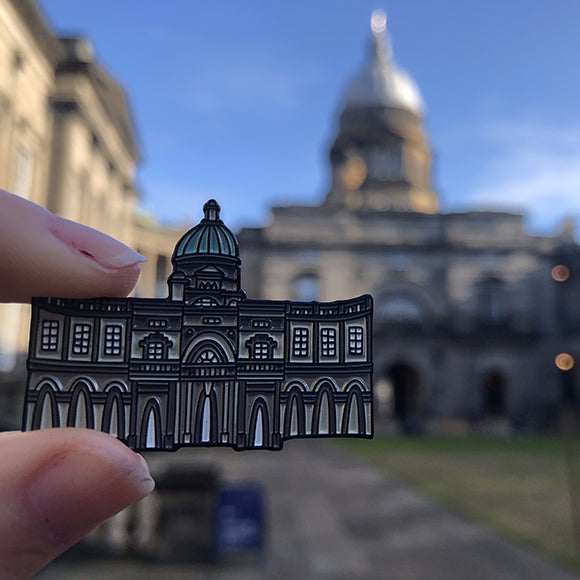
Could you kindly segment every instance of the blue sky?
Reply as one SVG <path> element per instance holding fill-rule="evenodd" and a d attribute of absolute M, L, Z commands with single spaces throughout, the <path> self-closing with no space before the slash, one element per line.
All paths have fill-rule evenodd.
<path fill-rule="evenodd" d="M 265 224 L 271 204 L 319 203 L 329 188 L 328 149 L 335 135 L 342 97 L 348 82 L 365 61 L 371 12 L 375 8 L 386 9 L 397 64 L 411 73 L 420 87 L 427 110 L 425 124 L 435 157 L 433 180 L 443 211 L 489 208 L 526 210 L 531 231 L 551 233 L 564 218 L 580 217 L 580 3 L 576 0 L 394 0 L 381 4 L 364 0 L 239 1 L 159 0 L 40 0 L 40 6 L 57 34 L 82 34 L 93 40 L 99 60 L 121 81 L 129 93 L 144 155 L 138 176 L 144 207 L 166 221 L 191 223 L 199 218 L 202 202 L 214 196 L 224 208 L 224 218 L 234 227 Z"/>

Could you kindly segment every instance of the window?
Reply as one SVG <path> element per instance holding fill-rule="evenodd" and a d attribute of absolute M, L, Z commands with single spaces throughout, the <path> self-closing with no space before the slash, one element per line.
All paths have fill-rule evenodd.
<path fill-rule="evenodd" d="M 380 318 L 387 322 L 400 323 L 418 324 L 422 322 L 424 318 L 421 306 L 413 299 L 403 296 L 395 296 L 387 296 L 379 303 L 377 311 Z"/>
<path fill-rule="evenodd" d="M 14 71 L 18 72 L 22 70 L 24 66 L 24 58 L 21 52 L 19 51 L 14 51 L 13 55 L 12 56 L 12 64 Z"/>
<path fill-rule="evenodd" d="M 85 355 L 89 353 L 90 343 L 90 336 L 91 326 L 88 324 L 75 324 L 73 331 L 73 341 L 72 350 L 73 354 L 78 355 Z"/>
<path fill-rule="evenodd" d="M 407 270 L 411 263 L 411 259 L 408 253 L 402 252 L 393 252 L 389 258 L 389 263 L 391 267 L 395 270 Z"/>
<path fill-rule="evenodd" d="M 349 339 L 348 346 L 348 355 L 363 355 L 363 328 L 360 326 L 351 326 L 348 330 L 348 335 Z"/>
<path fill-rule="evenodd" d="M 212 364 L 219 363 L 220 361 L 216 353 L 210 349 L 202 351 L 195 361 L 197 363 L 208 364 Z"/>
<path fill-rule="evenodd" d="M 152 360 L 163 360 L 163 342 L 151 342 L 147 344 L 146 353 L 146 358 Z"/>
<path fill-rule="evenodd" d="M 319 294 L 319 281 L 317 276 L 313 274 L 305 274 L 298 277 L 295 281 L 295 296 L 298 301 L 306 302 L 317 301 Z"/>
<path fill-rule="evenodd" d="M 216 280 L 201 280 L 201 279 L 197 281 L 197 285 L 198 289 L 213 290 L 219 290 L 219 282 Z"/>
<path fill-rule="evenodd" d="M 391 149 L 378 147 L 373 147 L 368 153 L 368 158 L 367 163 L 369 176 L 376 179 L 381 180 L 397 179 L 401 177 L 402 169 L 402 159 L 401 150 L 398 148 Z"/>
<path fill-rule="evenodd" d="M 32 184 L 32 180 L 34 159 L 32 153 L 27 149 L 22 147 L 17 150 L 16 169 L 16 174 L 13 189 L 13 193 L 28 200 L 30 193 L 30 189 Z"/>
<path fill-rule="evenodd" d="M 249 357 L 253 359 L 264 360 L 273 358 L 274 350 L 278 342 L 267 334 L 261 333 L 255 335 L 246 341 L 246 346 L 249 351 Z"/>
<path fill-rule="evenodd" d="M 0 320 L 3 322 L 0 325 L 0 372 L 9 372 L 15 367 L 17 353 L 19 350 L 18 345 L 17 334 L 14 330 L 19 327 L 21 312 L 21 305 L 13 304 L 0 304 Z"/>
<path fill-rule="evenodd" d="M 501 322 L 506 313 L 505 302 L 505 294 L 502 281 L 496 278 L 490 277 L 480 281 L 477 290 L 479 317 L 484 321 L 494 323 Z"/>
<path fill-rule="evenodd" d="M 58 345 L 59 325 L 59 321 L 49 320 L 45 320 L 42 322 L 41 339 L 41 349 L 44 351 L 53 352 L 57 351 Z"/>
<path fill-rule="evenodd" d="M 302 328 L 298 327 L 293 329 L 293 357 L 308 357 L 308 342 L 309 330 L 306 328 Z"/>
<path fill-rule="evenodd" d="M 169 274 L 169 261 L 166 256 L 162 255 L 158 255 L 156 263 L 156 284 L 155 289 L 156 297 L 164 297 L 166 294 L 167 283 L 167 279 Z"/>
<path fill-rule="evenodd" d="M 321 328 L 321 357 L 336 357 L 336 329 L 332 328 Z"/>
<path fill-rule="evenodd" d="M 107 325 L 105 328 L 105 337 L 104 354 L 107 356 L 117 356 L 121 355 L 122 345 L 122 326 L 117 324 L 113 325 Z"/>
<path fill-rule="evenodd" d="M 269 344 L 266 342 L 256 342 L 254 346 L 254 354 L 253 358 L 258 359 L 268 359 Z"/>
<path fill-rule="evenodd" d="M 194 306 L 201 307 L 205 307 L 218 306 L 219 304 L 215 299 L 207 297 L 206 297 L 198 299 L 194 302 Z"/>
<path fill-rule="evenodd" d="M 154 360 L 163 360 L 167 358 L 169 349 L 173 344 L 173 341 L 160 332 L 154 332 L 139 341 L 139 346 L 143 348 L 143 355 L 145 359 Z"/>
<path fill-rule="evenodd" d="M 89 181 L 87 173 L 83 171 L 79 179 L 79 191 L 80 207 L 80 211 L 79 215 L 80 221 L 84 222 L 89 221 L 90 217 L 90 206 L 91 204 L 89 186 Z"/>

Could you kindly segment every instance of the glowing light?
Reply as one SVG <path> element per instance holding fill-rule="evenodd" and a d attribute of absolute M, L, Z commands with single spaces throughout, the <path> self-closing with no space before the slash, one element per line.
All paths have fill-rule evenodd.
<path fill-rule="evenodd" d="M 551 275 L 554 280 L 558 282 L 563 282 L 569 279 L 570 275 L 570 271 L 568 267 L 561 264 L 554 267 L 551 272 Z"/>
<path fill-rule="evenodd" d="M 378 35 L 382 34 L 386 28 L 387 19 L 387 15 L 385 11 L 379 9 L 374 11 L 373 12 L 371 18 L 371 29 L 374 35 Z"/>
<path fill-rule="evenodd" d="M 555 360 L 555 364 L 557 368 L 564 371 L 568 371 L 573 368 L 575 363 L 574 359 L 570 354 L 566 353 L 561 353 L 556 356 Z"/>

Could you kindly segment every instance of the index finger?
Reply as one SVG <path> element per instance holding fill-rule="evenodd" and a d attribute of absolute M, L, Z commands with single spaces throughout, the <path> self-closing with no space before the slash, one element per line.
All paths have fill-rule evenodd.
<path fill-rule="evenodd" d="M 35 204 L 0 189 L 0 302 L 28 302 L 32 296 L 57 296 L 67 298 L 118 297 L 126 296 L 136 284 L 140 271 L 139 263 L 145 261 L 144 257 L 115 239 L 93 229 L 62 218 Z"/>

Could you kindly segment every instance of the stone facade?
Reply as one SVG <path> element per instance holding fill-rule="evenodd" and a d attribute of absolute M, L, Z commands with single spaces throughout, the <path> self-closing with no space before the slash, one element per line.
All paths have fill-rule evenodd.
<path fill-rule="evenodd" d="M 64 217 L 98 229 L 134 247 L 148 258 L 136 293 L 146 296 L 155 296 L 165 291 L 165 280 L 169 272 L 169 257 L 180 232 L 161 227 L 137 212 L 138 196 L 134 183 L 139 154 L 126 97 L 121 87 L 95 59 L 89 42 L 80 38 L 58 38 L 49 29 L 33 0 L 0 0 L 0 188 L 31 200 Z M 29 308 L 24 305 L 0 305 L 0 376 L 4 381 L 20 377 L 23 372 L 22 360 L 28 344 Z"/>
<path fill-rule="evenodd" d="M 576 393 L 574 371 L 558 371 L 553 362 L 560 351 L 580 356 L 580 338 L 574 333 L 580 318 L 580 289 L 573 272 L 580 263 L 578 248 L 568 231 L 552 238 L 527 235 L 522 216 L 496 212 L 438 213 L 438 200 L 430 182 L 431 155 L 422 124 L 422 98 L 412 78 L 394 64 L 383 17 L 374 15 L 370 56 L 347 90 L 336 139 L 330 150 L 331 186 L 321 206 L 272 208 L 272 222 L 264 228 L 244 229 L 240 234 L 246 292 L 251 298 L 338 300 L 369 292 L 376 298 L 375 355 L 379 410 L 393 414 L 412 429 L 427 416 L 459 417 L 477 422 L 481 417 L 508 419 L 514 426 L 547 423 L 566 393 Z M 132 245 L 148 258 L 135 295 L 164 297 L 172 249 L 180 234 L 136 213 L 138 198 L 133 182 L 138 153 L 124 93 L 93 57 L 90 45 L 82 39 L 58 39 L 47 26 L 33 0 L 0 0 L 0 186 L 70 218 L 100 229 Z M 25 305 L 0 305 L 0 373 L 4 382 L 20 370 L 28 342 L 29 312 Z M 549 274 L 557 264 L 566 264 L 572 274 L 560 283 Z"/>
<path fill-rule="evenodd" d="M 429 152 L 421 125 L 420 94 L 409 76 L 398 69 L 391 60 L 389 39 L 373 24 L 369 61 L 348 88 L 336 138 L 330 152 L 331 188 L 321 206 L 274 207 L 268 226 L 242 230 L 239 236 L 247 290 L 250 297 L 337 300 L 368 292 L 375 296 L 374 356 L 379 415 L 395 417 L 405 430 L 422 431 L 426 418 L 459 418 L 478 424 L 498 423 L 518 429 L 548 423 L 562 399 L 560 381 L 553 357 L 574 343 L 561 340 L 562 320 L 554 311 L 562 287 L 549 274 L 559 259 L 558 248 L 567 247 L 566 261 L 578 253 L 578 247 L 569 237 L 536 237 L 526 233 L 521 215 L 493 212 L 437 213 L 437 200 L 429 182 Z"/>

